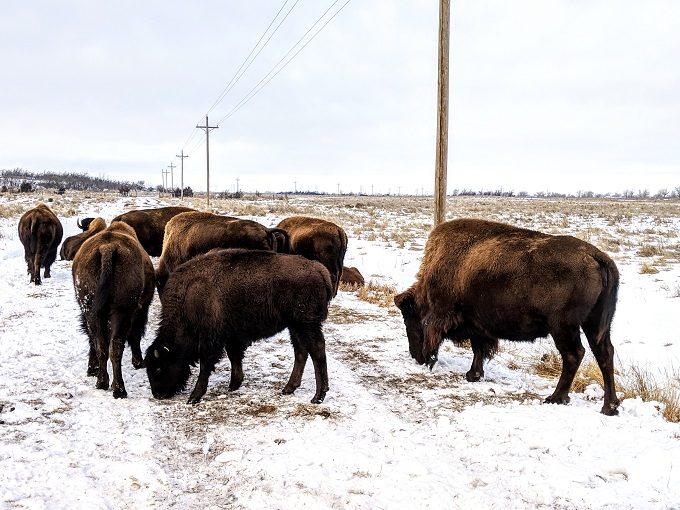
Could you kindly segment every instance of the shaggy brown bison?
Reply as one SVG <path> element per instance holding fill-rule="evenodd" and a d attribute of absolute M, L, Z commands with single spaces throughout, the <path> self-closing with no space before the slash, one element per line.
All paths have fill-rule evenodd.
<path fill-rule="evenodd" d="M 193 211 L 193 209 L 186 207 L 173 206 L 160 208 L 136 210 L 130 211 L 113 218 L 112 223 L 119 221 L 123 222 L 131 226 L 134 230 L 141 245 L 150 256 L 161 256 L 162 248 L 165 227 L 168 221 L 176 215 L 184 212 Z"/>
<path fill-rule="evenodd" d="M 106 229 L 86 240 L 76 254 L 72 268 L 72 274 L 77 300 L 80 306 L 82 330 L 88 335 L 90 348 L 87 375 L 92 376 L 97 375 L 96 388 L 109 389 L 109 377 L 107 369 L 107 361 L 110 356 L 113 374 L 113 398 L 123 398 L 127 396 L 122 376 L 121 363 L 125 343 L 129 343 L 132 353 L 132 363 L 136 369 L 144 366 L 140 346 L 140 341 L 146 326 L 148 309 L 154 294 L 154 274 L 151 260 L 138 241 L 133 228 L 122 222 L 114 222 Z"/>
<path fill-rule="evenodd" d="M 160 295 L 170 273 L 181 264 L 198 255 L 216 248 L 232 248 L 259 249 L 275 251 L 281 251 L 287 249 L 287 233 L 281 229 L 269 229 L 254 221 L 221 216 L 205 212 L 192 211 L 179 214 L 174 217 L 167 223 L 163 243 L 163 248 L 156 272 L 156 283 Z"/>
<path fill-rule="evenodd" d="M 60 258 L 63 260 L 73 260 L 78 250 L 86 240 L 106 228 L 106 222 L 101 218 L 92 218 L 91 221 L 87 222 L 88 228 L 79 234 L 66 238 L 62 244 L 60 251 Z"/>
<path fill-rule="evenodd" d="M 562 373 L 554 392 L 545 402 L 565 404 L 569 402 L 568 393 L 584 353 L 580 338 L 581 327 L 602 372 L 605 393 L 602 413 L 615 416 L 619 402 L 616 397 L 613 368 L 613 348 L 610 338 L 610 328 L 616 305 L 619 277 L 615 264 L 607 255 L 588 243 L 570 236 L 554 236 L 493 222 L 474 219 L 460 219 L 439 224 L 430 234 L 416 282 L 412 287 L 395 297 L 395 304 L 402 312 L 408 337 L 410 354 L 420 363 L 434 366 L 440 344 L 447 337 L 455 342 L 470 338 L 474 355 L 471 369 L 466 375 L 468 381 L 478 381 L 483 375 L 483 362 L 496 352 L 499 338 L 514 341 L 530 341 L 551 335 L 562 358 Z"/>
<path fill-rule="evenodd" d="M 356 286 L 365 286 L 365 281 L 363 276 L 356 267 L 345 267 L 343 266 L 340 278 L 340 282 L 344 284 Z"/>
<path fill-rule="evenodd" d="M 60 221 L 50 208 L 42 203 L 23 214 L 19 221 L 18 230 L 19 238 L 24 247 L 25 259 L 27 266 L 27 271 L 30 275 L 30 282 L 41 285 L 40 269 L 44 266 L 44 278 L 51 278 L 50 269 L 57 256 L 57 249 L 63 236 L 63 228 Z"/>
<path fill-rule="evenodd" d="M 294 216 L 283 220 L 276 226 L 288 232 L 290 240 L 290 253 L 301 255 L 312 260 L 318 260 L 329 270 L 333 285 L 333 297 L 337 294 L 342 269 L 347 246 L 347 235 L 341 227 L 329 221 L 310 217 Z"/>
<path fill-rule="evenodd" d="M 162 305 L 161 320 L 156 338 L 146 351 L 145 360 L 149 380 L 154 398 L 170 398 L 185 388 L 193 364 L 200 360 L 200 369 L 195 387 L 187 403 L 198 403 L 207 390 L 208 378 L 225 351 L 231 363 L 230 391 L 238 390 L 243 380 L 242 360 L 246 349 L 253 341 L 269 337 L 288 327 L 295 355 L 294 366 L 288 382 L 283 389 L 283 394 L 291 394 L 299 387 L 308 354 L 312 357 L 316 379 L 316 390 L 312 403 L 322 402 L 328 389 L 325 342 L 321 327 L 327 316 L 333 289 L 328 272 L 320 263 L 297 256 L 258 250 L 218 249 L 196 257 L 177 268 L 169 277 L 161 301 Z"/>

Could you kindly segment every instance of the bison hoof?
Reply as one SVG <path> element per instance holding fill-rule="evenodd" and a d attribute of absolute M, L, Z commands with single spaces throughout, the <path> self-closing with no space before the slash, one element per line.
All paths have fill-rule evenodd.
<path fill-rule="evenodd" d="M 187 404 L 189 404 L 193 405 L 198 404 L 201 400 L 202 396 L 195 396 L 192 394 L 187 401 Z"/>
<path fill-rule="evenodd" d="M 282 390 L 282 394 L 287 395 L 293 394 L 297 388 L 297 387 L 286 385 Z"/>
<path fill-rule="evenodd" d="M 556 395 L 553 394 L 545 399 L 544 403 L 555 404 L 561 404 L 565 405 L 569 403 L 571 398 L 567 395 L 562 396 Z"/>
<path fill-rule="evenodd" d="M 99 371 L 99 367 L 97 366 L 89 366 L 87 370 L 87 375 L 88 377 L 92 377 L 97 376 L 97 375 Z"/>
<path fill-rule="evenodd" d="M 484 372 L 482 371 L 475 371 L 471 370 L 466 373 L 466 380 L 469 382 L 475 382 L 479 381 L 484 374 Z"/>
<path fill-rule="evenodd" d="M 619 402 L 618 400 L 612 401 L 614 402 L 604 404 L 601 410 L 601 413 L 608 416 L 615 416 L 619 414 L 618 408 Z"/>
<path fill-rule="evenodd" d="M 113 397 L 117 399 L 122 398 L 127 398 L 127 393 L 125 389 L 120 389 L 118 388 L 113 390 Z"/>
<path fill-rule="evenodd" d="M 311 401 L 312 404 L 320 404 L 324 401 L 325 397 L 325 393 L 320 394 L 322 395 L 317 396 L 315 395 L 313 399 Z"/>
<path fill-rule="evenodd" d="M 96 385 L 96 389 L 108 390 L 109 388 L 109 382 L 107 381 L 97 381 Z"/>

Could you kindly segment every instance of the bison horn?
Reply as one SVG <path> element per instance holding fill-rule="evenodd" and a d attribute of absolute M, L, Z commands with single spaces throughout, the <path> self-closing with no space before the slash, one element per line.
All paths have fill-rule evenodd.
<path fill-rule="evenodd" d="M 78 217 L 77 220 L 77 226 L 82 229 L 83 228 L 81 223 Z"/>

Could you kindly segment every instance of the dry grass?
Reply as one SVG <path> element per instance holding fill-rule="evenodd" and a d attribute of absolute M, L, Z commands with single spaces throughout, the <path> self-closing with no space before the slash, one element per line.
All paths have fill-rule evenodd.
<path fill-rule="evenodd" d="M 661 411 L 665 419 L 670 422 L 676 423 L 680 422 L 680 373 L 674 370 L 671 374 L 666 373 L 665 378 L 666 382 L 662 384 L 658 382 L 655 376 L 648 371 L 637 366 L 632 366 L 624 375 L 621 379 L 620 389 L 623 393 L 624 398 L 635 398 L 639 397 L 644 401 L 648 402 L 655 401 L 661 404 Z"/>
<path fill-rule="evenodd" d="M 637 256 L 644 257 L 650 257 L 659 256 L 663 255 L 663 251 L 660 247 L 648 244 L 643 244 L 636 252 Z"/>
<path fill-rule="evenodd" d="M 548 378 L 559 378 L 562 370 L 562 360 L 560 354 L 555 350 L 549 349 L 538 358 L 529 360 L 529 364 L 531 371 L 540 376 Z M 596 383 L 603 387 L 603 381 L 601 372 L 598 365 L 594 359 L 584 359 L 577 372 L 571 387 L 571 391 L 578 393 L 582 393 L 590 384 Z"/>
<path fill-rule="evenodd" d="M 366 285 L 358 289 L 357 296 L 362 300 L 386 308 L 394 308 L 394 297 L 396 294 L 396 289 L 392 286 L 385 285 L 370 281 L 365 284 Z"/>
<path fill-rule="evenodd" d="M 640 267 L 639 272 L 641 274 L 655 274 L 659 272 L 659 270 L 652 264 L 646 263 L 648 262 L 643 262 Z"/>

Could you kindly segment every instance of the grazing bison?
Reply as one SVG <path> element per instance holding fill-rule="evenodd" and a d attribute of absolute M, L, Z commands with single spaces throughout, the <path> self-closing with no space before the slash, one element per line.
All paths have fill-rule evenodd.
<path fill-rule="evenodd" d="M 474 356 L 470 371 L 466 375 L 467 381 L 478 381 L 483 375 L 483 362 L 496 352 L 499 338 L 515 341 L 531 341 L 551 334 L 562 357 L 562 372 L 554 392 L 545 402 L 565 404 L 569 402 L 568 393 L 584 353 L 580 338 L 581 327 L 602 372 L 605 393 L 602 414 L 616 415 L 619 402 L 616 397 L 613 367 L 614 350 L 610 338 L 610 328 L 616 305 L 619 277 L 615 264 L 607 255 L 588 243 L 570 236 L 554 236 L 493 222 L 474 219 L 461 219 L 443 223 L 432 230 L 426 245 L 423 259 L 415 285 L 395 297 L 395 304 L 401 310 L 406 328 L 411 356 L 422 364 L 434 365 L 440 345 L 445 337 L 455 342 L 470 338 Z"/>
<path fill-rule="evenodd" d="M 77 222 L 77 226 L 84 232 L 88 230 L 89 228 L 90 223 L 96 219 L 92 217 L 87 217 L 82 220 L 82 221 L 78 219 Z"/>
<path fill-rule="evenodd" d="M 231 363 L 230 391 L 238 390 L 243 380 L 242 360 L 246 349 L 253 341 L 269 337 L 288 327 L 295 355 L 294 366 L 288 382 L 283 389 L 283 394 L 291 394 L 299 387 L 308 354 L 312 357 L 316 379 L 316 390 L 312 403 L 322 402 L 328 389 L 325 342 L 321 327 L 327 316 L 333 289 L 328 272 L 320 263 L 297 256 L 258 250 L 218 249 L 194 258 L 179 267 L 170 275 L 161 299 L 162 307 L 160 326 L 156 338 L 146 351 L 145 362 L 153 395 L 157 398 L 169 398 L 185 388 L 193 364 L 200 360 L 200 369 L 195 387 L 187 403 L 198 403 L 207 390 L 208 378 L 225 351 Z"/>
<path fill-rule="evenodd" d="M 192 211 L 179 214 L 174 217 L 167 223 L 163 243 L 163 248 L 156 272 L 156 281 L 159 294 L 162 292 L 169 275 L 181 264 L 198 255 L 216 248 L 236 248 L 269 250 L 281 252 L 288 249 L 287 232 L 281 229 L 269 229 L 254 221 L 221 216 L 205 212 Z"/>
<path fill-rule="evenodd" d="M 132 363 L 136 369 L 144 366 L 140 346 L 140 341 L 146 326 L 148 310 L 154 291 L 154 274 L 151 260 L 138 241 L 133 228 L 122 222 L 114 222 L 106 229 L 86 240 L 76 254 L 72 268 L 73 279 L 77 300 L 80 306 L 82 330 L 88 335 L 90 348 L 87 376 L 97 375 L 96 388 L 108 390 L 109 380 L 107 361 L 110 356 L 113 374 L 113 398 L 123 398 L 127 396 L 122 376 L 121 363 L 125 342 L 129 344 L 132 351 Z"/>
<path fill-rule="evenodd" d="M 347 235 L 341 227 L 329 221 L 310 217 L 294 216 L 283 220 L 276 226 L 288 232 L 290 240 L 290 253 L 301 255 L 312 260 L 318 260 L 329 270 L 333 285 L 333 297 L 337 294 L 347 246 Z"/>
<path fill-rule="evenodd" d="M 77 252 L 84 242 L 91 237 L 106 228 L 106 222 L 101 218 L 87 218 L 92 221 L 87 221 L 88 228 L 79 234 L 66 238 L 62 244 L 60 251 L 61 260 L 73 260 Z"/>
<path fill-rule="evenodd" d="M 190 207 L 166 207 L 151 209 L 134 210 L 125 213 L 113 218 L 112 223 L 118 221 L 123 222 L 129 225 L 134 229 L 138 239 L 145 251 L 151 256 L 160 256 L 162 251 L 162 246 L 165 227 L 168 221 L 176 215 L 184 212 L 193 211 Z"/>
<path fill-rule="evenodd" d="M 41 285 L 40 268 L 44 267 L 44 278 L 51 278 L 50 269 L 57 256 L 57 249 L 63 236 L 63 228 L 60 221 L 50 208 L 42 203 L 23 214 L 19 221 L 18 230 L 19 237 L 24 247 L 25 259 L 27 266 L 27 271 L 30 275 L 30 282 Z"/>
<path fill-rule="evenodd" d="M 358 286 L 360 287 L 365 285 L 365 280 L 363 276 L 360 272 L 356 267 L 347 267 L 343 266 L 340 278 L 340 282 L 349 285 Z"/>

